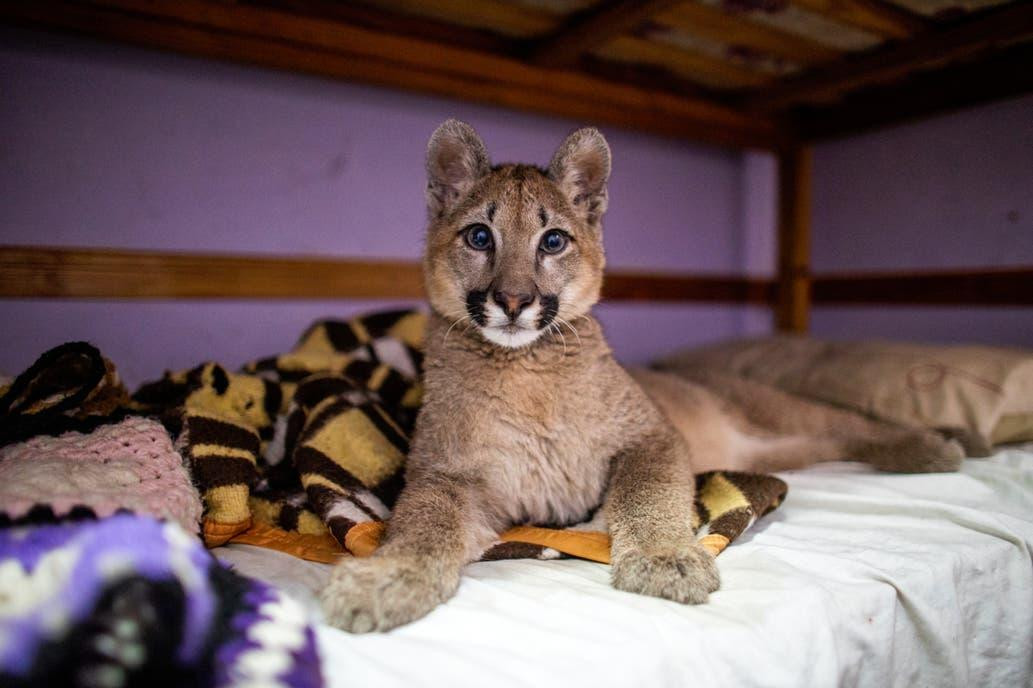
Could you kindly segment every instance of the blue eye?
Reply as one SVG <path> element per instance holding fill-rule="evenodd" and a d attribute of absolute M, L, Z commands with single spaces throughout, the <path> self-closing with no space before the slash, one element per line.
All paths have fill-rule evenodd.
<path fill-rule="evenodd" d="M 553 254 L 561 252 L 567 245 L 568 241 L 568 237 L 563 231 L 554 229 L 549 231 L 541 238 L 539 249 L 546 253 Z"/>
<path fill-rule="evenodd" d="M 490 249 L 493 244 L 493 239 L 491 231 L 486 225 L 477 223 L 466 228 L 465 233 L 466 243 L 472 248 L 479 251 L 484 251 Z"/>

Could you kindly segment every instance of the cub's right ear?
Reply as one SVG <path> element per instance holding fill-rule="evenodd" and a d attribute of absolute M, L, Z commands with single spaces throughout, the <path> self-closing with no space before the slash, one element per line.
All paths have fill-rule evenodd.
<path fill-rule="evenodd" d="M 459 199 L 467 193 L 474 183 L 490 172 L 490 160 L 483 142 L 471 126 L 458 120 L 450 119 L 440 125 L 430 138 L 426 163 L 428 178 L 426 194 L 429 213 L 432 218 L 440 217 L 451 209 Z"/>

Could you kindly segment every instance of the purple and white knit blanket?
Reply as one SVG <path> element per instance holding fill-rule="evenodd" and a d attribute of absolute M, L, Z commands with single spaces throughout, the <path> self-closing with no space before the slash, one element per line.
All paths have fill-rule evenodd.
<path fill-rule="evenodd" d="M 0 528 L 0 685 L 13 687 L 49 685 L 120 688 L 135 686 L 222 686 L 251 685 L 316 688 L 322 683 L 313 630 L 301 605 L 266 584 L 240 576 L 214 560 L 199 541 L 175 523 L 119 513 L 106 519 Z"/>

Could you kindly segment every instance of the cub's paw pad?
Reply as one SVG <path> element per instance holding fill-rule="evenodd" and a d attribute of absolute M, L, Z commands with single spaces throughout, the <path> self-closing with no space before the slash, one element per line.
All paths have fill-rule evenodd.
<path fill-rule="evenodd" d="M 334 627 L 354 633 L 385 631 L 421 618 L 448 597 L 449 591 L 443 583 L 438 567 L 427 565 L 418 560 L 382 557 L 372 557 L 363 559 L 349 558 L 337 564 L 320 596 L 326 622 Z"/>
<path fill-rule="evenodd" d="M 686 549 L 667 553 L 646 553 L 634 551 L 625 554 L 614 560 L 611 577 L 613 586 L 620 590 L 653 596 L 688 604 L 697 604 L 705 602 L 709 594 L 718 589 L 720 583 L 718 571 L 713 556 L 702 547 L 694 546 Z"/>

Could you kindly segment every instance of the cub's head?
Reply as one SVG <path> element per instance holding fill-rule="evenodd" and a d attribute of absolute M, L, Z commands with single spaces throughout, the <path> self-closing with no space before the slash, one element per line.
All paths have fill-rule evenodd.
<path fill-rule="evenodd" d="M 498 346 L 516 348 L 530 345 L 551 328 L 585 314 L 599 298 L 604 264 L 601 219 L 607 204 L 606 185 L 610 171 L 610 150 L 601 132 L 589 127 L 572 133 L 555 152 L 548 169 L 512 164 L 492 166 L 483 142 L 469 125 L 452 119 L 442 124 L 431 137 L 427 156 L 429 225 L 424 266 L 426 286 L 432 308 L 452 323 L 469 320 L 486 340 Z"/>

